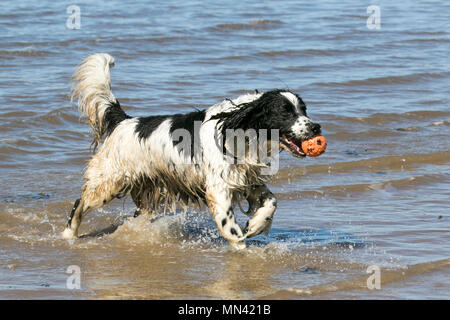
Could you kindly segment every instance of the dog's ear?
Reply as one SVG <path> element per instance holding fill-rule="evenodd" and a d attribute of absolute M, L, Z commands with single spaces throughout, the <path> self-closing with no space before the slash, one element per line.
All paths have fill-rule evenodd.
<path fill-rule="evenodd" d="M 250 102 L 236 105 L 230 100 L 227 100 L 236 107 L 233 110 L 220 113 L 210 118 L 211 119 L 220 119 L 221 132 L 224 133 L 226 129 L 242 129 L 246 130 L 251 128 L 254 129 L 264 128 L 268 122 L 268 117 L 273 116 L 273 112 L 277 110 L 282 110 L 282 108 L 287 102 L 286 98 L 279 93 L 283 90 L 276 89 L 268 92 L 263 93 L 260 97 Z"/>
<path fill-rule="evenodd" d="M 236 106 L 237 108 L 233 110 L 217 114 L 211 117 L 210 120 L 216 119 L 220 119 L 220 130 L 224 133 L 226 129 L 231 129 L 235 130 L 238 129 L 242 129 L 246 130 L 254 127 L 254 120 L 256 115 L 262 112 L 262 107 L 260 103 L 259 99 L 248 103 L 244 103 L 240 105 Z"/>

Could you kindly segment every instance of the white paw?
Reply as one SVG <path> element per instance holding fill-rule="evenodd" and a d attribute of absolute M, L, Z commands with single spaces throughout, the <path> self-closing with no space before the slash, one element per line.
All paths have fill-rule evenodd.
<path fill-rule="evenodd" d="M 73 239 L 77 238 L 76 234 L 69 228 L 66 228 L 62 233 L 62 238 L 65 239 Z"/>
<path fill-rule="evenodd" d="M 273 212 L 271 212 L 267 210 L 261 210 L 255 214 L 253 218 L 249 220 L 245 229 L 244 228 L 245 236 L 249 238 L 258 235 L 263 232 L 265 232 L 266 236 L 270 230 L 272 224 Z"/>
<path fill-rule="evenodd" d="M 244 241 L 239 241 L 241 242 L 230 242 L 231 247 L 234 249 L 238 250 L 242 250 L 246 248 L 246 245 Z"/>

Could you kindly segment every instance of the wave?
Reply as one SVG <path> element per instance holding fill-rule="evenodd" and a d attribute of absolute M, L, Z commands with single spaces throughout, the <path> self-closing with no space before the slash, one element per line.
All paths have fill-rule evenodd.
<path fill-rule="evenodd" d="M 21 57 L 45 57 L 50 56 L 55 54 L 55 53 L 51 51 L 41 50 L 23 49 L 25 50 L 0 50 L 0 57 L 4 58 L 8 57 L 12 57 L 16 56 Z"/>
<path fill-rule="evenodd" d="M 434 119 L 442 119 L 446 117 L 450 117 L 450 111 L 428 110 L 420 110 L 403 113 L 374 113 L 367 117 L 351 117 L 341 116 L 334 114 L 325 114 L 321 115 L 321 119 L 331 122 L 341 121 L 345 123 L 351 123 L 372 124 L 379 125 L 384 124 L 395 123 L 401 121 L 409 121 L 413 120 L 418 121 L 430 121 Z M 435 100 L 427 103 L 440 104 L 445 104 L 445 102 L 440 100 Z"/>
<path fill-rule="evenodd" d="M 438 44 L 443 43 L 449 43 L 450 41 L 450 39 L 443 38 L 429 39 L 424 39 L 418 38 L 420 39 L 412 39 L 402 40 L 402 42 L 407 43 L 417 43 L 421 44 L 426 43 L 434 43 Z"/>
<path fill-rule="evenodd" d="M 263 51 L 256 54 L 256 55 L 273 57 L 282 56 L 333 56 L 341 54 L 354 53 L 354 51 L 348 50 L 329 49 L 325 50 L 317 49 L 307 49 L 303 50 L 295 50 L 273 51 Z"/>
<path fill-rule="evenodd" d="M 313 286 L 305 288 L 291 288 L 280 290 L 272 294 L 260 297 L 260 299 L 297 299 L 303 297 L 311 297 L 324 294 L 342 291 L 359 290 L 367 290 L 367 279 L 369 275 L 366 274 L 342 281 L 338 281 L 321 285 Z M 404 268 L 390 269 L 385 269 L 381 268 L 381 278 L 380 276 L 381 287 L 399 282 L 413 276 L 421 275 L 428 272 L 450 267 L 450 259 L 444 259 L 435 261 L 405 266 Z"/>
<path fill-rule="evenodd" d="M 413 176 L 408 178 L 393 180 L 388 180 L 383 182 L 375 183 L 352 184 L 346 185 L 340 185 L 324 186 L 315 190 L 299 190 L 281 193 L 277 193 L 277 198 L 281 200 L 285 199 L 287 200 L 311 198 L 316 199 L 317 197 L 338 198 L 347 197 L 350 195 L 354 196 L 360 193 L 381 192 L 395 193 L 400 190 L 407 190 L 416 189 L 421 186 L 430 185 L 443 182 L 447 182 L 450 178 L 450 174 L 425 174 L 427 175 Z"/>
<path fill-rule="evenodd" d="M 381 85 L 406 84 L 423 81 L 437 79 L 445 78 L 449 76 L 450 72 L 443 72 L 439 73 L 416 73 L 400 76 L 390 76 L 369 78 L 361 80 L 353 80 L 341 82 L 318 82 L 314 83 L 314 85 L 326 87 L 353 87 Z"/>
<path fill-rule="evenodd" d="M 256 20 L 252 20 L 248 22 L 250 23 L 231 23 L 219 24 L 212 28 L 212 30 L 224 31 L 237 30 L 251 30 L 266 29 L 270 29 L 275 28 L 283 24 L 283 22 L 279 20 L 258 19 Z"/>
<path fill-rule="evenodd" d="M 280 184 L 280 183 L 292 178 L 294 176 L 300 177 L 306 174 L 318 174 L 343 173 L 356 172 L 360 173 L 365 172 L 376 172 L 381 170 L 402 171 L 415 168 L 419 165 L 443 165 L 450 162 L 450 150 L 447 151 L 424 154 L 410 154 L 390 156 L 385 156 L 354 161 L 342 162 L 337 162 L 332 164 L 314 165 L 303 167 L 293 167 L 280 169 L 274 179 L 274 183 Z"/>

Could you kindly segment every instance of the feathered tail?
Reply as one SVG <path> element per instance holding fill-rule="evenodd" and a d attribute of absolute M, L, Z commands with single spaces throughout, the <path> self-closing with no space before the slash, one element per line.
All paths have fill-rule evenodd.
<path fill-rule="evenodd" d="M 119 123 L 125 119 L 129 118 L 121 108 L 119 103 L 112 93 L 110 83 L 110 70 L 114 65 L 114 58 L 108 54 L 104 53 L 99 53 L 87 56 L 78 67 L 72 78 L 74 83 L 72 87 L 71 98 L 71 102 L 78 98 L 78 108 L 80 113 L 86 115 L 94 136 L 92 144 L 95 150 L 105 134 L 109 135 Z"/>

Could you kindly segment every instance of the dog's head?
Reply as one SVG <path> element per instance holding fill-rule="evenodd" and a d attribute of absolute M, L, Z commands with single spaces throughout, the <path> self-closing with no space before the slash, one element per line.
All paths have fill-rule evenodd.
<path fill-rule="evenodd" d="M 270 129 L 278 130 L 279 136 L 279 147 L 289 151 L 293 156 L 300 157 L 306 157 L 301 146 L 302 141 L 310 139 L 321 134 L 321 126 L 313 121 L 307 116 L 305 103 L 298 95 L 286 90 L 272 90 L 259 95 L 255 100 L 237 105 L 237 108 L 229 112 L 222 113 L 212 118 L 219 118 L 223 121 L 222 129 L 241 129 L 245 130 L 252 129 L 268 129 L 270 134 Z"/>

